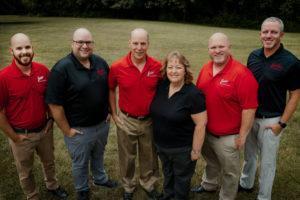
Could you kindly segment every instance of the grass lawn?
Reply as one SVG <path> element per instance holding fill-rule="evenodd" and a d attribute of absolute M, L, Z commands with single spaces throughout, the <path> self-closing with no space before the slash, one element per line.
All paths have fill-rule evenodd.
<path fill-rule="evenodd" d="M 232 44 L 232 52 L 235 58 L 245 63 L 250 52 L 254 49 L 260 47 L 258 30 L 234 29 L 202 26 L 198 25 L 146 21 L 121 20 L 88 18 L 44 18 L 17 16 L 0 16 L 0 69 L 10 63 L 12 58 L 9 52 L 9 39 L 14 33 L 21 32 L 26 33 L 31 37 L 35 52 L 35 61 L 42 62 L 50 68 L 61 58 L 70 52 L 71 37 L 75 28 L 86 27 L 92 32 L 96 44 L 95 53 L 100 55 L 110 63 L 128 52 L 128 44 L 129 32 L 136 27 L 142 27 L 149 31 L 150 37 L 150 45 L 149 54 L 159 59 L 163 58 L 170 51 L 176 49 L 184 53 L 191 63 L 195 79 L 200 68 L 209 58 L 207 52 L 207 42 L 210 35 L 215 32 L 223 32 L 229 36 Z M 300 133 L 300 109 L 299 107 L 293 118 L 289 123 L 282 138 L 278 159 L 278 165 L 273 190 L 272 200 L 293 200 L 300 199 L 300 162 L 299 155 Z M 0 200 L 16 200 L 25 199 L 19 184 L 14 162 L 5 136 L 0 133 Z M 72 180 L 70 158 L 66 150 L 61 131 L 55 127 L 55 148 L 57 175 L 59 182 L 69 191 L 71 200 L 75 199 L 75 193 Z M 117 146 L 115 128 L 112 122 L 109 139 L 105 155 L 105 165 L 110 178 L 119 179 L 119 172 Z M 92 199 L 121 199 L 122 188 L 110 190 L 92 186 Z M 300 58 L 300 33 L 286 33 L 283 40 L 284 46 Z M 42 199 L 53 199 L 46 191 L 43 181 L 41 168 L 37 158 L 34 171 L 38 187 L 39 186 Z M 192 180 L 192 185 L 200 184 L 204 164 L 204 160 L 198 160 L 195 174 Z M 202 195 L 191 195 L 192 199 L 199 199 L 203 200 L 218 199 L 218 194 L 204 194 Z M 238 199 L 244 200 L 255 199 L 257 190 L 252 194 L 238 194 Z M 140 187 L 135 194 L 135 199 L 147 199 Z M 162 187 L 163 177 L 158 184 L 158 189 Z"/>

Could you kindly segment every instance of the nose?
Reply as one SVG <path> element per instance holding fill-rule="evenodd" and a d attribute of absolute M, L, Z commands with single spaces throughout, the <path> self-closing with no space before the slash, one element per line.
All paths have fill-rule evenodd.
<path fill-rule="evenodd" d="M 24 54 L 28 51 L 24 48 L 22 48 L 21 51 L 22 54 Z"/>
<path fill-rule="evenodd" d="M 88 47 L 87 43 L 85 41 L 82 46 L 82 47 L 86 47 L 84 48 Z"/>
<path fill-rule="evenodd" d="M 218 46 L 215 50 L 216 53 L 220 53 L 221 51 L 221 50 Z"/>
<path fill-rule="evenodd" d="M 266 34 L 266 37 L 271 37 L 271 32 L 269 30 Z"/>
<path fill-rule="evenodd" d="M 175 67 L 172 67 L 171 70 L 172 73 L 175 73 L 177 71 Z"/>

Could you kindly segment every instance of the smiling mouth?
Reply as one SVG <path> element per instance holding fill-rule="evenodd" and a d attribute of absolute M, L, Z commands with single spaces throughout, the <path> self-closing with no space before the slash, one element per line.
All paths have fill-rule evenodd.
<path fill-rule="evenodd" d="M 87 54 L 91 51 L 81 51 L 82 53 Z"/>
<path fill-rule="evenodd" d="M 30 59 L 30 56 L 21 56 L 20 59 L 25 59 L 23 58 L 27 59 Z"/>

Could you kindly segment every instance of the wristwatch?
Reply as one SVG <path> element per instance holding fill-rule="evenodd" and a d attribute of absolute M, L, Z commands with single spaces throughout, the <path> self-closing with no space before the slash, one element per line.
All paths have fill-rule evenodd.
<path fill-rule="evenodd" d="M 287 125 L 286 123 L 279 121 L 278 123 L 281 127 L 282 128 L 284 129 Z"/>

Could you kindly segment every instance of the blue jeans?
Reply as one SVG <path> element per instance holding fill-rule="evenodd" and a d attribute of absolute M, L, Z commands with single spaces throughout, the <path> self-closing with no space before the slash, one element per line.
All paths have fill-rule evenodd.
<path fill-rule="evenodd" d="M 245 144 L 244 157 L 244 161 L 243 168 L 240 180 L 240 185 L 245 188 L 253 188 L 255 178 L 257 161 L 257 156 L 260 155 L 260 160 L 259 191 L 257 199 L 260 200 L 271 200 L 273 182 L 275 177 L 276 165 L 277 153 L 279 146 L 280 141 L 281 133 L 277 136 L 273 133 L 271 129 L 266 129 L 266 126 L 273 124 L 278 123 L 280 117 L 270 118 L 260 119 L 256 118 L 253 126 L 248 136 Z"/>
<path fill-rule="evenodd" d="M 108 178 L 104 168 L 103 156 L 107 142 L 108 135 L 109 129 L 109 123 L 104 121 L 99 124 L 94 126 L 86 127 L 71 127 L 77 130 L 81 131 L 82 134 L 77 134 L 73 137 L 69 137 L 65 136 L 64 140 L 72 160 L 72 173 L 74 178 L 74 182 L 76 191 L 85 191 L 89 190 L 88 180 L 89 178 L 89 163 L 92 173 L 94 182 L 101 184 L 107 182 Z"/>

